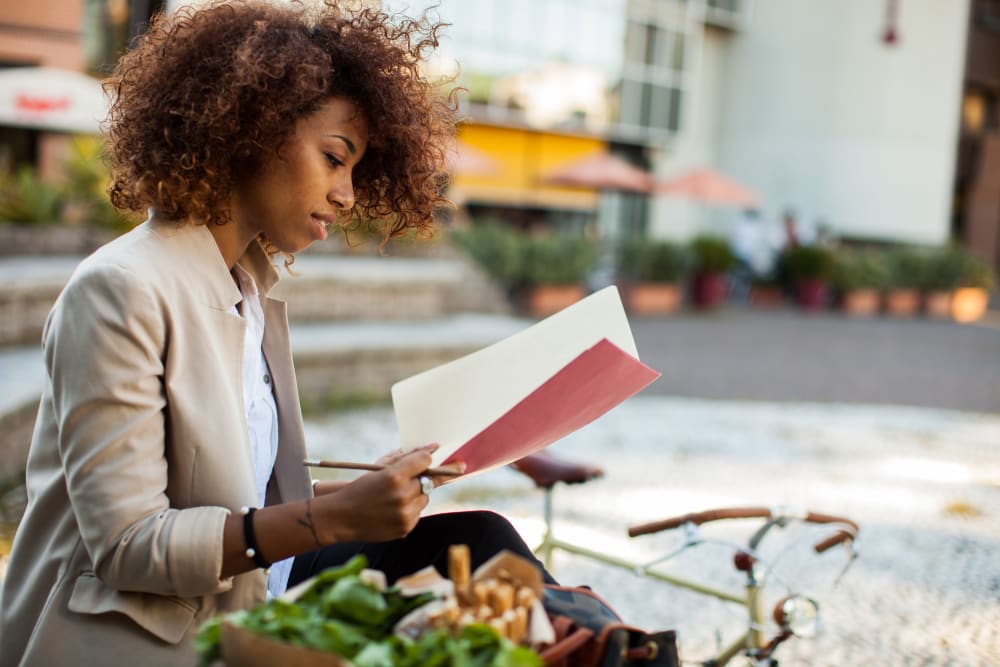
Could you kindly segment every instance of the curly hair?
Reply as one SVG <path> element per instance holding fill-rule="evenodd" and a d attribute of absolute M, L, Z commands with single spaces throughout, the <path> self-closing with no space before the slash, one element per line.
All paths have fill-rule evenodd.
<path fill-rule="evenodd" d="M 291 134 L 297 120 L 314 112 L 332 95 L 350 100 L 363 112 L 369 132 L 368 149 L 354 171 L 355 200 L 354 221 L 383 221 L 386 240 L 410 230 L 429 231 L 435 210 L 448 204 L 443 194 L 443 166 L 447 141 L 455 132 L 455 96 L 443 96 L 418 68 L 426 53 L 437 46 L 440 23 L 391 15 L 372 9 L 349 13 L 330 0 L 318 7 L 275 3 L 264 0 L 231 0 L 156 16 L 135 47 L 122 58 L 107 86 L 113 100 L 107 123 L 112 181 L 108 190 L 113 204 L 123 210 L 143 211 L 151 206 L 168 219 L 224 224 L 230 220 L 228 204 L 235 182 L 253 173 Z"/>

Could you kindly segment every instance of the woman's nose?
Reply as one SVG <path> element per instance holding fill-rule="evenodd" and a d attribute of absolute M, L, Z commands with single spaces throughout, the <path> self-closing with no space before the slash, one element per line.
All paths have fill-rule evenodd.
<path fill-rule="evenodd" d="M 355 203 L 355 198 L 352 180 L 348 178 L 338 180 L 330 190 L 327 198 L 329 202 L 335 204 L 344 210 L 348 210 L 352 209 Z"/>

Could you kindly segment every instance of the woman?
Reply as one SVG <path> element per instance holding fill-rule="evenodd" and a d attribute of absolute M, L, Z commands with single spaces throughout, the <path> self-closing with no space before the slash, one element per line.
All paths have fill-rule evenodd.
<path fill-rule="evenodd" d="M 311 10 L 251 0 L 190 9 L 154 21 L 135 49 L 123 58 L 111 83 L 114 98 L 109 127 L 113 203 L 120 208 L 151 211 L 147 221 L 82 262 L 52 310 L 43 338 L 48 375 L 26 468 L 29 503 L 14 544 L 2 593 L 0 649 L 4 664 L 182 665 L 195 663 L 191 639 L 205 619 L 222 612 L 250 607 L 321 569 L 362 551 L 392 579 L 432 563 L 442 566 L 449 542 L 469 543 L 477 562 L 505 547 L 529 553 L 507 522 L 488 512 L 420 518 L 429 490 L 421 481 L 434 446 L 384 458 L 385 468 L 348 484 L 320 483 L 313 489 L 302 462 L 306 452 L 283 304 L 266 297 L 277 278 L 272 256 L 299 252 L 350 218 L 390 220 L 387 235 L 426 228 L 441 199 L 438 178 L 445 140 L 452 130 L 452 108 L 417 71 L 421 55 L 436 44 L 435 27 L 368 11 L 349 16 L 333 5 Z"/>

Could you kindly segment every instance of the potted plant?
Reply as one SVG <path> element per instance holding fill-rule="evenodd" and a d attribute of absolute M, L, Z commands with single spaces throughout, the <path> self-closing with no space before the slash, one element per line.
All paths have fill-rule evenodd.
<path fill-rule="evenodd" d="M 820 246 L 795 246 L 784 251 L 779 258 L 779 273 L 792 291 L 798 305 L 807 310 L 817 310 L 826 306 L 829 293 L 829 284 L 835 267 L 834 256 L 831 250 Z"/>
<path fill-rule="evenodd" d="M 503 223 L 485 222 L 478 224 L 473 223 L 464 227 L 453 229 L 449 235 L 452 243 L 469 256 L 491 277 L 509 290 L 514 287 L 521 273 L 522 239 L 523 234 Z"/>
<path fill-rule="evenodd" d="M 689 250 L 681 244 L 664 240 L 634 239 L 623 244 L 619 252 L 619 262 L 618 273 L 622 282 L 624 303 L 630 313 L 641 315 L 652 315 L 667 314 L 677 310 L 683 299 L 683 287 L 691 268 L 691 256 Z"/>
<path fill-rule="evenodd" d="M 0 173 L 0 221 L 17 223 L 48 224 L 57 223 L 60 219 L 61 202 L 59 190 L 38 178 L 34 170 L 28 166 L 23 166 L 11 173 L 5 172 Z"/>
<path fill-rule="evenodd" d="M 556 312 L 582 298 L 586 294 L 585 279 L 596 264 L 599 256 L 597 244 L 589 238 L 574 234 L 562 233 L 542 235 L 525 235 L 522 239 L 519 272 L 517 283 L 523 308 L 533 317 L 543 317 Z"/>
<path fill-rule="evenodd" d="M 928 250 L 925 258 L 926 264 L 922 273 L 920 287 L 922 295 L 922 302 L 923 312 L 926 317 L 937 319 L 950 319 L 952 295 L 962 270 L 962 266 L 964 262 L 964 253 L 960 248 L 947 247 Z"/>
<path fill-rule="evenodd" d="M 845 313 L 852 316 L 873 316 L 879 313 L 881 305 L 881 292 L 888 283 L 888 267 L 883 253 L 876 250 L 868 250 L 844 251 L 836 255 L 831 281 L 837 293 L 840 306 Z"/>
<path fill-rule="evenodd" d="M 997 279 L 995 270 L 988 262 L 966 251 L 961 251 L 959 263 L 956 270 L 955 285 L 951 301 L 951 313 L 954 320 L 960 322 L 971 322 L 980 319 L 985 313 L 988 306 L 990 291 L 995 288 Z"/>
<path fill-rule="evenodd" d="M 925 283 L 928 267 L 927 254 L 913 247 L 897 247 L 888 251 L 887 258 L 889 269 L 889 282 L 884 300 L 886 314 L 896 317 L 913 317 L 919 312 L 921 304 L 921 286 Z"/>
<path fill-rule="evenodd" d="M 690 244 L 693 260 L 692 301 L 697 308 L 708 309 L 718 306 L 725 300 L 728 289 L 727 273 L 736 265 L 736 259 L 727 240 L 719 236 L 703 235 L 693 238 Z"/>
<path fill-rule="evenodd" d="M 773 309 L 782 305 L 784 301 L 784 294 L 780 282 L 776 276 L 772 274 L 766 275 L 758 275 L 751 278 L 749 301 L 751 305 L 758 308 Z"/>

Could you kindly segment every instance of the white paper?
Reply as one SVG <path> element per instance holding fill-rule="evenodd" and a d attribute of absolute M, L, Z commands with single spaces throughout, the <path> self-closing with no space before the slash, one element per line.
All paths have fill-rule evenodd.
<path fill-rule="evenodd" d="M 632 356 L 637 357 L 636 347 L 617 287 L 611 286 L 594 293 L 561 311 L 501 341 L 456 360 L 400 381 L 392 386 L 391 393 L 403 451 L 436 442 L 441 447 L 434 453 L 432 465 L 439 465 L 465 443 L 494 422 L 579 355 L 605 338 Z"/>

